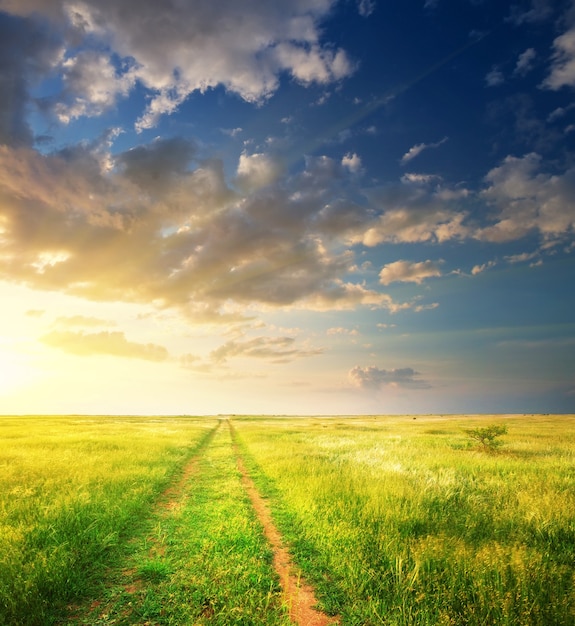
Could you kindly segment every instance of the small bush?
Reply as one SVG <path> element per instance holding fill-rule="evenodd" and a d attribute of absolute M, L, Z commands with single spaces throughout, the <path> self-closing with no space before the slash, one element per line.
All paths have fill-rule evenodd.
<path fill-rule="evenodd" d="M 473 440 L 479 443 L 483 449 L 491 452 L 502 446 L 503 442 L 498 438 L 508 433 L 506 425 L 491 425 L 483 428 L 467 429 L 466 431 L 467 435 Z"/>

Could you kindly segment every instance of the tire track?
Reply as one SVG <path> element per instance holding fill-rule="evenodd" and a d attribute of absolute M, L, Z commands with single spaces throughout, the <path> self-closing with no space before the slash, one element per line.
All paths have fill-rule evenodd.
<path fill-rule="evenodd" d="M 259 492 L 248 471 L 242 459 L 233 426 L 228 419 L 229 429 L 243 485 L 262 526 L 273 553 L 273 565 L 280 579 L 285 604 L 288 608 L 291 621 L 298 626 L 333 626 L 341 623 L 341 618 L 337 616 L 329 616 L 315 608 L 318 602 L 313 588 L 308 584 L 297 574 L 290 554 L 284 543 L 281 535 L 273 521 L 269 507 Z"/>
<path fill-rule="evenodd" d="M 79 605 L 69 605 L 67 617 L 56 624 L 63 626 L 73 623 L 87 623 L 85 619 L 94 619 L 99 623 L 111 613 L 119 613 L 124 621 L 128 621 L 134 608 L 131 601 L 144 588 L 145 584 L 135 567 L 122 567 L 118 565 L 112 568 L 108 574 L 111 579 L 117 577 L 114 587 L 107 599 L 94 599 L 83 607 Z M 221 419 L 217 424 L 206 432 L 198 442 L 192 454 L 179 473 L 157 498 L 147 517 L 148 521 L 154 520 L 158 522 L 172 515 L 176 515 L 184 505 L 187 497 L 186 488 L 193 475 L 197 473 L 199 460 L 209 446 L 221 426 Z M 165 549 L 160 538 L 150 533 L 144 538 L 137 539 L 133 537 L 127 541 L 142 541 L 147 547 L 148 558 L 155 558 L 164 556 Z M 123 607 L 117 608 L 118 603 L 124 598 Z"/>

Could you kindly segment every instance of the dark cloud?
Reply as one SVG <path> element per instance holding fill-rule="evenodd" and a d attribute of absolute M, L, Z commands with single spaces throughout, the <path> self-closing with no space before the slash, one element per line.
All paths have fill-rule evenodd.
<path fill-rule="evenodd" d="M 210 356 L 212 360 L 218 363 L 224 362 L 233 357 L 243 357 L 264 359 L 269 360 L 275 363 L 285 363 L 303 357 L 315 356 L 321 354 L 323 350 L 315 348 L 309 348 L 298 346 L 294 337 L 258 337 L 241 341 L 231 341 L 227 342 L 212 352 Z"/>
<path fill-rule="evenodd" d="M 372 366 L 363 367 L 356 366 L 350 370 L 348 375 L 351 382 L 355 387 L 366 389 L 378 389 L 389 386 L 392 387 L 401 387 L 415 389 L 425 389 L 430 388 L 430 384 L 419 378 L 420 373 L 410 368 L 403 368 L 387 370 Z"/>
<path fill-rule="evenodd" d="M 29 91 L 31 85 L 45 75 L 57 59 L 59 43 L 40 22 L 33 19 L 22 18 L 0 13 L 0 144 L 15 145 L 31 145 L 34 138 L 26 118 L 33 103 Z"/>

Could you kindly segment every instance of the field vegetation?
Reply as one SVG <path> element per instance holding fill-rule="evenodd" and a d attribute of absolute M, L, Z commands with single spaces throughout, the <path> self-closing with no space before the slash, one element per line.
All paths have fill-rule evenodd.
<path fill-rule="evenodd" d="M 269 547 L 241 480 L 236 458 L 239 454 L 261 493 L 265 495 L 298 569 L 315 586 L 321 609 L 340 618 L 343 625 L 572 625 L 575 621 L 575 422 L 574 416 L 419 416 L 332 418 L 247 418 L 0 417 L 0 624 L 29 626 L 55 624 L 286 625 L 290 622 Z M 470 438 L 469 433 L 494 427 L 499 445 L 487 446 Z"/>
<path fill-rule="evenodd" d="M 0 624 L 49 624 L 66 601 L 87 593 L 97 584 L 109 563 L 117 558 L 123 543 L 129 538 L 160 494 L 214 426 L 201 420 L 168 420 L 144 418 L 73 417 L 15 418 L 3 417 L 0 423 Z"/>
<path fill-rule="evenodd" d="M 575 420 L 571 417 L 509 417 L 503 420 L 507 434 L 497 452 L 470 442 L 466 429 L 489 428 L 495 418 L 410 416 L 343 419 L 237 420 L 236 429 L 259 485 L 270 496 L 279 527 L 291 543 L 297 562 L 318 588 L 327 609 L 342 614 L 344 624 L 443 625 L 566 625 L 575 623 Z"/>

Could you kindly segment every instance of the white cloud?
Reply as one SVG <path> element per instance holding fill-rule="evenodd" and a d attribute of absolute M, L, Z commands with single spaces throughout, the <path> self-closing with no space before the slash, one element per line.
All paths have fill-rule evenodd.
<path fill-rule="evenodd" d="M 361 159 L 357 154 L 353 153 L 347 153 L 342 159 L 341 163 L 343 167 L 348 169 L 351 173 L 359 173 L 362 168 L 362 163 Z"/>
<path fill-rule="evenodd" d="M 547 120 L 549 122 L 554 122 L 564 117 L 567 113 L 575 108 L 575 103 L 571 103 L 565 107 L 559 107 L 555 109 L 548 115 Z"/>
<path fill-rule="evenodd" d="M 420 284 L 427 278 L 436 277 L 440 277 L 441 273 L 439 266 L 443 261 L 436 262 L 429 260 L 422 262 L 411 262 L 403 260 L 399 260 L 388 264 L 383 267 L 379 274 L 379 279 L 381 284 L 386 285 L 396 282 L 412 282 Z"/>
<path fill-rule="evenodd" d="M 357 336 L 358 334 L 357 329 L 350 329 L 342 327 L 332 327 L 327 329 L 326 334 L 329 335 L 348 335 Z"/>
<path fill-rule="evenodd" d="M 469 235 L 469 228 L 463 223 L 467 216 L 467 212 L 462 212 L 459 206 L 463 190 L 455 190 L 451 198 L 444 197 L 447 189 L 429 189 L 423 184 L 414 185 L 409 183 L 398 185 L 389 185 L 379 188 L 365 191 L 372 205 L 381 209 L 381 213 L 375 218 L 364 223 L 362 228 L 350 236 L 352 243 L 361 243 L 369 248 L 385 242 L 396 243 L 441 242 L 453 239 L 463 239 Z"/>
<path fill-rule="evenodd" d="M 543 82 L 543 86 L 549 89 L 557 90 L 565 86 L 575 87 L 575 27 L 572 28 L 554 40 L 554 54 L 550 73 Z"/>
<path fill-rule="evenodd" d="M 530 261 L 539 257 L 540 253 L 537 251 L 530 253 L 524 253 L 512 255 L 504 256 L 505 260 L 512 264 L 525 262 Z"/>
<path fill-rule="evenodd" d="M 277 179 L 281 172 L 281 167 L 279 163 L 269 155 L 262 153 L 257 153 L 249 155 L 245 153 L 240 155 L 236 176 L 236 182 L 243 190 L 252 191 L 270 185 Z"/>
<path fill-rule="evenodd" d="M 119 97 L 125 97 L 135 85 L 136 77 L 133 71 L 129 70 L 120 75 L 107 55 L 100 52 L 90 51 L 82 51 L 77 56 L 65 60 L 62 65 L 63 73 L 64 93 L 55 107 L 55 112 L 61 122 L 67 123 L 76 118 L 83 116 L 98 116 L 115 105 Z"/>
<path fill-rule="evenodd" d="M 488 73 L 485 77 L 485 81 L 488 87 L 492 87 L 497 86 L 504 83 L 504 77 L 502 72 L 496 67 L 494 67 Z"/>
<path fill-rule="evenodd" d="M 407 184 L 428 184 L 437 181 L 441 180 L 441 177 L 437 175 L 427 174 L 407 173 L 402 176 L 401 181 Z"/>
<path fill-rule="evenodd" d="M 518 239 L 533 231 L 538 231 L 546 241 L 558 240 L 573 233 L 575 226 L 575 168 L 570 169 L 559 176 L 541 171 L 542 159 L 537 153 L 531 153 L 520 158 L 508 156 L 499 167 L 494 168 L 486 175 L 486 182 L 490 185 L 482 192 L 483 197 L 497 210 L 493 217 L 494 224 L 477 229 L 475 236 L 479 239 L 495 242 L 509 241 Z"/>
<path fill-rule="evenodd" d="M 533 69 L 533 62 L 537 55 L 536 52 L 533 48 L 529 48 L 520 54 L 513 74 L 524 76 L 528 73 Z"/>
<path fill-rule="evenodd" d="M 446 136 L 443 139 L 435 143 L 426 144 L 424 143 L 417 144 L 408 150 L 408 152 L 403 155 L 401 159 L 401 164 L 405 164 L 414 159 L 425 150 L 439 147 L 449 140 Z"/>
<path fill-rule="evenodd" d="M 43 14 L 59 20 L 69 34 L 68 53 L 84 46 L 84 51 L 68 59 L 62 68 L 66 85 L 58 111 L 63 120 L 83 115 L 97 115 L 127 94 L 137 82 L 150 92 L 151 100 L 135 126 L 138 131 L 154 126 L 162 115 L 171 114 L 194 91 L 202 92 L 220 85 L 249 102 L 259 103 L 271 96 L 278 87 L 281 73 L 286 72 L 299 82 L 325 84 L 347 77 L 355 67 L 344 51 L 321 42 L 321 23 L 335 4 L 335 0 L 275 0 L 249 0 L 239 3 L 234 0 L 215 0 L 211 2 L 174 2 L 168 10 L 155 0 L 87 0 L 74 4 L 61 0 L 25 0 L 9 4 L 9 10 L 20 15 Z M 115 67 L 112 58 L 119 58 L 122 64 L 130 60 L 129 67 Z"/>
<path fill-rule="evenodd" d="M 414 312 L 417 313 L 422 312 L 428 310 L 433 310 L 439 307 L 439 303 L 435 302 L 436 303 L 432 303 L 423 305 L 418 305 L 413 308 Z"/>
<path fill-rule="evenodd" d="M 476 265 L 472 268 L 471 273 L 472 275 L 476 275 L 483 272 L 488 269 L 489 269 L 493 267 L 497 264 L 497 262 L 492 260 L 485 263 Z"/>
<path fill-rule="evenodd" d="M 349 371 L 348 376 L 351 383 L 354 387 L 362 389 L 380 389 L 385 387 L 400 388 L 423 389 L 431 387 L 428 383 L 419 378 L 420 373 L 411 368 L 403 368 L 388 370 L 372 366 L 363 367 L 356 366 Z"/>
<path fill-rule="evenodd" d="M 298 347 L 295 342 L 295 338 L 291 337 L 255 337 L 257 338 L 248 339 L 241 341 L 234 340 L 227 342 L 215 350 L 210 355 L 210 359 L 216 363 L 225 363 L 228 359 L 243 357 L 270 360 L 275 363 L 285 363 L 299 358 L 319 355 L 324 351 L 320 348 Z"/>
<path fill-rule="evenodd" d="M 553 4 L 554 0 L 531 0 L 531 7 L 527 10 L 524 4 L 512 4 L 509 19 L 514 25 L 519 26 L 525 23 L 534 23 L 546 20 L 553 13 Z"/>
<path fill-rule="evenodd" d="M 367 17 L 372 14 L 375 9 L 376 4 L 375 0 L 357 0 L 358 10 L 359 14 L 364 17 Z"/>
<path fill-rule="evenodd" d="M 346 54 L 343 50 L 334 51 L 327 49 L 323 49 L 318 45 L 314 45 L 308 48 L 289 42 L 278 43 L 274 50 L 274 58 L 279 69 L 289 71 L 296 80 L 304 84 L 318 83 L 323 84 L 338 80 L 352 73 L 353 67 Z"/>

